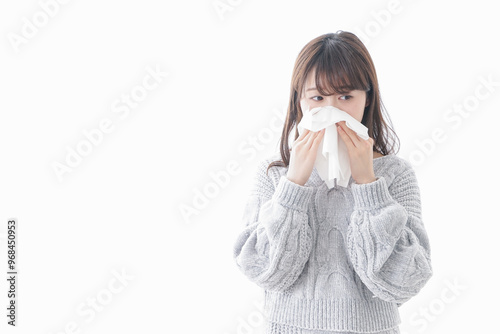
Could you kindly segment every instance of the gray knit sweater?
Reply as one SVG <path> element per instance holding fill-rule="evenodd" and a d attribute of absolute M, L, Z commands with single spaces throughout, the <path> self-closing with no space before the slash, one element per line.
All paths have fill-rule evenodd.
<path fill-rule="evenodd" d="M 401 323 L 398 307 L 418 293 L 432 275 L 429 240 L 422 221 L 420 194 L 415 172 L 410 163 L 394 154 L 373 159 L 376 181 L 366 184 L 357 184 L 351 177 L 348 186 L 329 189 L 314 167 L 310 177 L 303 187 L 287 179 L 286 175 L 288 168 L 275 166 L 266 171 L 269 162 L 281 159 L 278 153 L 260 162 L 243 215 L 243 225 L 234 245 L 233 254 L 237 266 L 249 280 L 264 289 L 264 308 L 270 322 L 282 325 L 294 333 L 301 332 L 294 329 L 374 333 L 396 328 Z"/>

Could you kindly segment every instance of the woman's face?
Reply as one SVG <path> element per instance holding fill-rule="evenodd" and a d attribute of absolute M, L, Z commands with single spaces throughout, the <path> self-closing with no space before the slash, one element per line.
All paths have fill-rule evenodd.
<path fill-rule="evenodd" d="M 337 108 L 347 113 L 360 122 L 361 122 L 366 104 L 366 92 L 362 90 L 354 90 L 344 95 L 336 94 L 328 96 L 322 96 L 315 88 L 315 68 L 308 75 L 303 95 L 300 101 L 302 110 L 304 113 L 308 108 L 312 109 L 317 107 L 332 106 Z"/>

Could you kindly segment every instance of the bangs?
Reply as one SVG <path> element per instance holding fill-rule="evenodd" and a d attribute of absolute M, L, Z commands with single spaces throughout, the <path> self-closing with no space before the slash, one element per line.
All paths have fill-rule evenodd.
<path fill-rule="evenodd" d="M 362 67 L 357 66 L 359 63 L 353 54 L 347 54 L 340 48 L 329 48 L 327 44 L 325 50 L 319 54 L 315 65 L 316 69 L 315 78 L 315 82 L 316 88 L 320 94 L 326 96 L 334 94 L 345 94 L 353 90 L 357 90 L 370 91 L 370 85 L 367 70 Z"/>

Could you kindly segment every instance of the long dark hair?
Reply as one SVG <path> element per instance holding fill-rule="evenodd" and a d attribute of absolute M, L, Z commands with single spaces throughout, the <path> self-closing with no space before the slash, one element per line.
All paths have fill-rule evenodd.
<path fill-rule="evenodd" d="M 300 106 L 300 102 L 307 76 L 311 70 L 315 68 L 315 80 L 317 89 L 321 95 L 344 94 L 352 90 L 363 90 L 367 92 L 367 104 L 365 108 L 361 123 L 367 127 L 369 137 L 374 139 L 373 151 L 385 155 L 399 152 L 399 139 L 393 129 L 387 125 L 382 114 L 385 110 L 381 100 L 376 72 L 372 59 L 367 49 L 357 36 L 352 33 L 344 31 L 339 31 L 335 33 L 328 33 L 315 38 L 303 47 L 296 60 L 293 71 L 286 119 L 284 125 L 280 142 L 280 151 L 282 160 L 274 161 L 269 164 L 268 169 L 273 166 L 281 166 L 288 167 L 290 160 L 289 135 L 293 127 L 301 121 L 303 114 Z M 296 127 L 295 134 L 295 140 L 300 136 Z M 395 152 L 394 148 L 397 141 L 398 148 Z"/>

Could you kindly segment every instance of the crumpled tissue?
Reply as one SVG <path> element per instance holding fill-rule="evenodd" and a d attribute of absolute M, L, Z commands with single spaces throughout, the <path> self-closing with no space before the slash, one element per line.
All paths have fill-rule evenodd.
<path fill-rule="evenodd" d="M 342 121 L 360 137 L 365 140 L 369 139 L 368 132 L 368 128 L 347 113 L 339 109 L 332 106 L 323 106 L 303 111 L 303 116 L 297 127 L 299 135 L 306 129 L 315 132 L 325 129 L 324 137 L 319 145 L 314 166 L 316 167 L 319 175 L 325 182 L 329 189 L 333 188 L 337 185 L 347 187 L 351 174 L 350 164 L 347 146 L 338 133 L 336 123 Z"/>

